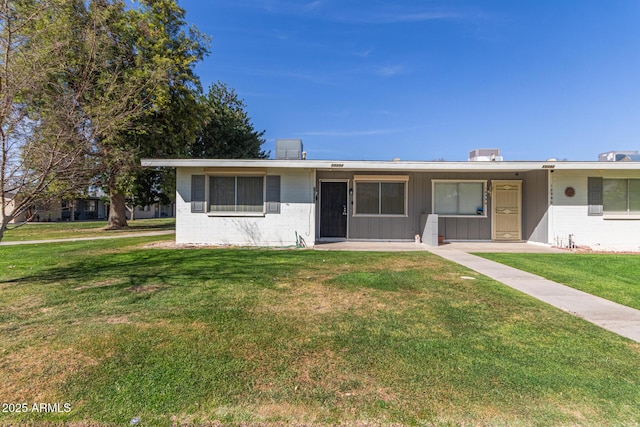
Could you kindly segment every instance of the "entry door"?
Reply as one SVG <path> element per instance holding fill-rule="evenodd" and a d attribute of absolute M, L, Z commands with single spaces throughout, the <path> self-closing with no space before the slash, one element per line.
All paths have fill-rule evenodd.
<path fill-rule="evenodd" d="M 493 231 L 492 235 L 494 241 L 517 241 L 522 240 L 522 182 L 518 180 L 499 181 L 495 180 L 492 183 L 492 197 Z"/>
<path fill-rule="evenodd" d="M 347 182 L 340 182 L 322 181 L 320 195 L 320 237 L 333 238 L 347 238 L 348 203 L 348 197 Z"/>

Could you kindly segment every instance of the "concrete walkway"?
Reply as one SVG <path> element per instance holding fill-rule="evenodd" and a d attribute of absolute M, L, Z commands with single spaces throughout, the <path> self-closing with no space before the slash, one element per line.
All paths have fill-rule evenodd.
<path fill-rule="evenodd" d="M 429 251 L 441 257 L 469 268 L 504 284 L 588 321 L 617 334 L 640 343 L 640 311 L 569 287 L 511 267 L 470 254 L 466 250 L 456 249 L 454 245 L 444 245 L 437 247 L 424 247 Z M 484 251 L 501 252 L 498 248 L 493 247 Z"/>
<path fill-rule="evenodd" d="M 119 238 L 140 237 L 174 234 L 175 230 L 165 230 L 163 231 L 140 232 L 128 233 L 121 233 L 105 236 L 83 237 L 56 239 L 38 240 L 20 241 L 0 242 L 0 246 L 7 246 L 31 244 L 56 243 L 84 241 L 94 240 L 113 239 Z"/>

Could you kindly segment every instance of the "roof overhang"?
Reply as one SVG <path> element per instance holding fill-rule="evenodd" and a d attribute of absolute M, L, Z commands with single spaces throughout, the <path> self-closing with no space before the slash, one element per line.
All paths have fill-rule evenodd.
<path fill-rule="evenodd" d="M 565 162 L 553 161 L 549 162 L 527 161 L 451 162 L 395 161 L 382 161 L 300 160 L 229 159 L 142 159 L 141 164 L 145 167 L 170 167 L 177 168 L 182 167 L 205 168 L 256 168 L 313 169 L 323 171 L 334 171 L 338 170 L 361 171 L 371 170 L 384 171 L 400 171 L 409 172 L 432 171 L 470 172 L 478 171 L 487 172 L 521 172 L 539 170 L 640 170 L 640 163 L 632 162 Z"/>

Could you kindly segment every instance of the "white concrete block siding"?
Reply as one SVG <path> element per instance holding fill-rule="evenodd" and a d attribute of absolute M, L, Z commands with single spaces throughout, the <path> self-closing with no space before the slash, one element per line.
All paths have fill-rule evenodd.
<path fill-rule="evenodd" d="M 281 194 L 280 213 L 255 217 L 249 216 L 211 216 L 206 213 L 192 213 L 190 200 L 191 194 L 191 175 L 206 175 L 205 168 L 178 167 L 177 174 L 176 211 L 177 210 L 176 243 L 258 246 L 292 246 L 300 242 L 300 236 L 307 246 L 313 246 L 315 233 L 315 199 L 314 195 L 315 171 L 311 169 L 285 169 L 267 168 L 267 175 L 281 175 Z"/>
<path fill-rule="evenodd" d="M 569 171 L 557 170 L 551 174 L 550 185 L 550 194 L 551 204 L 549 208 L 549 243 L 555 246 L 566 246 L 569 241 L 569 235 L 573 235 L 573 240 L 578 247 L 588 247 L 594 250 L 613 251 L 640 251 L 640 218 L 614 219 L 606 215 L 600 216 L 588 216 L 588 177 L 619 178 L 640 178 L 640 171 L 600 171 L 596 170 L 586 171 Z M 575 188 L 575 197 L 567 197 L 564 190 L 568 187 Z"/>

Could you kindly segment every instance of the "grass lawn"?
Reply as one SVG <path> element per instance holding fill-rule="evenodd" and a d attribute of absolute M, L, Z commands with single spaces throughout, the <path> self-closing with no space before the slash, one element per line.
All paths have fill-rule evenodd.
<path fill-rule="evenodd" d="M 633 308 L 640 309 L 640 255 L 604 254 L 539 254 L 481 253 L 476 255 L 508 265 L 601 297 Z"/>
<path fill-rule="evenodd" d="M 640 345 L 599 328 L 473 272 L 425 252 L 399 253 L 324 252 L 307 250 L 169 249 L 147 245 L 170 236 L 0 247 L 0 403 L 27 403 L 27 413 L 0 412 L 0 424 L 128 425 L 132 417 L 140 417 L 142 426 L 260 423 L 264 425 L 456 425 L 566 426 L 637 425 L 640 421 Z M 33 403 L 69 403 L 70 413 L 32 412 Z"/>
<path fill-rule="evenodd" d="M 175 218 L 159 218 L 157 219 L 145 219 L 128 221 L 129 228 L 118 230 L 105 230 L 106 221 L 86 221 L 35 223 L 29 223 L 18 226 L 11 224 L 5 232 L 2 241 L 10 242 L 17 241 L 61 239 L 70 238 L 108 236 L 114 234 L 169 230 L 175 229 Z"/>

